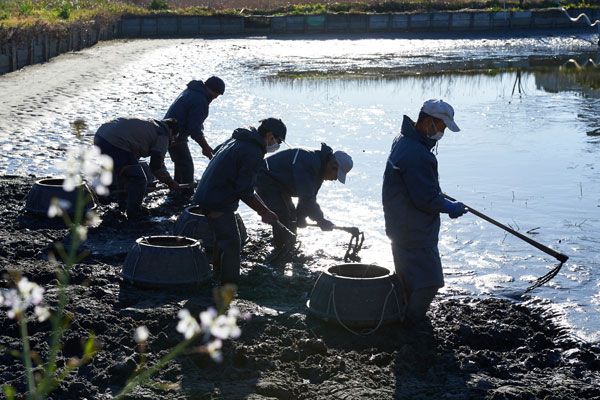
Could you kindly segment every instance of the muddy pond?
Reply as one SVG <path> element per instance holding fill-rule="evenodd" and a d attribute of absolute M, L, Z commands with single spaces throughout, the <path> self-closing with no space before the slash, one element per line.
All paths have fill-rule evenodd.
<path fill-rule="evenodd" d="M 55 163 L 74 139 L 68 123 L 80 117 L 88 123 L 87 141 L 102 122 L 117 116 L 133 115 L 161 118 L 171 102 L 191 79 L 203 79 L 215 73 L 227 82 L 226 93 L 212 104 L 204 132 L 213 146 L 227 138 L 236 127 L 253 124 L 267 116 L 281 117 L 288 126 L 288 143 L 293 146 L 317 147 L 322 142 L 353 155 L 355 166 L 346 184 L 325 183 L 318 197 L 327 217 L 341 225 L 355 225 L 366 232 L 366 245 L 361 254 L 363 261 L 394 268 L 384 228 L 380 197 L 383 170 L 392 140 L 398 133 L 404 113 L 415 118 L 424 99 L 442 97 L 454 106 L 461 133 L 447 132 L 437 149 L 442 188 L 450 195 L 546 245 L 571 257 L 556 278 L 531 294 L 551 301 L 575 334 L 586 340 L 599 341 L 600 279 L 600 164 L 600 75 L 592 61 L 599 61 L 592 35 L 581 37 L 527 33 L 516 37 L 423 38 L 381 36 L 361 38 L 306 37 L 112 41 L 0 77 L 0 149 L 0 174 L 45 176 L 56 174 Z M 446 276 L 445 292 L 459 296 L 501 296 L 507 291 L 524 290 L 532 280 L 546 273 L 556 262 L 552 258 L 471 214 L 455 221 L 443 216 L 440 248 Z M 343 255 L 347 233 L 323 233 L 307 227 L 299 236 L 306 253 Z M 197 146 L 191 146 L 196 163 L 198 180 L 206 162 Z M 248 225 L 260 223 L 243 205 L 241 212 Z"/>

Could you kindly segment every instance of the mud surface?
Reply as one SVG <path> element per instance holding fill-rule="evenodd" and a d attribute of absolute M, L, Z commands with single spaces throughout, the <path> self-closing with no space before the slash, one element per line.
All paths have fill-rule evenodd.
<path fill-rule="evenodd" d="M 299 255 L 285 268 L 266 266 L 260 262 L 268 250 L 266 231 L 249 225 L 250 241 L 244 249 L 242 278 L 236 303 L 241 310 L 252 313 L 252 319 L 242 322 L 242 338 L 224 345 L 224 363 L 216 364 L 205 355 L 187 354 L 172 362 L 158 374 L 150 387 L 139 388 L 129 397 L 137 399 L 169 398 L 286 399 L 553 399 L 600 399 L 600 346 L 579 341 L 555 323 L 551 304 L 533 300 L 518 302 L 495 298 L 438 297 L 432 308 L 431 323 L 417 328 L 390 325 L 367 337 L 354 335 L 339 326 L 327 324 L 308 316 L 305 303 L 316 277 L 315 267 L 335 260 L 317 260 L 314 255 Z M 131 334 L 137 326 L 146 325 L 150 331 L 148 361 L 155 361 L 183 338 L 175 329 L 178 311 L 182 306 L 198 312 L 211 304 L 210 285 L 186 291 L 136 289 L 123 283 L 119 276 L 119 269 L 132 242 L 141 235 L 168 233 L 182 206 L 166 199 L 161 206 L 152 209 L 154 217 L 130 227 L 121 221 L 112 207 L 101 206 L 102 223 L 91 230 L 85 246 L 92 254 L 73 268 L 69 290 L 72 323 L 65 336 L 60 360 L 81 355 L 81 341 L 94 331 L 103 347 L 91 362 L 69 377 L 51 396 L 55 399 L 108 399 L 120 389 L 141 360 Z M 23 214 L 22 208 L 33 178 L 3 177 L 0 181 L 0 241 L 0 264 L 3 271 L 16 270 L 45 287 L 51 302 L 56 285 L 55 267 L 46 257 L 54 241 L 63 241 L 66 232 L 40 220 Z M 20 361 L 4 350 L 0 357 L 0 382 L 13 384 L 23 392 L 24 378 Z M 0 313 L 0 345 L 15 350 L 20 349 L 17 326 L 2 309 Z M 31 321 L 29 326 L 33 348 L 45 355 L 50 324 Z M 150 199 L 154 205 L 163 194 L 159 191 Z M 292 277 L 284 271 L 293 268 Z M 9 286 L 5 278 L 1 287 Z"/>

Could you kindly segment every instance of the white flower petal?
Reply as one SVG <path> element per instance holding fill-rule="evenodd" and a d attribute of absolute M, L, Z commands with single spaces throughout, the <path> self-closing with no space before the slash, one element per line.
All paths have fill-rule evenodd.
<path fill-rule="evenodd" d="M 77 235 L 81 241 L 86 241 L 87 239 L 87 234 L 88 230 L 86 226 L 78 225 L 76 228 Z"/>
<path fill-rule="evenodd" d="M 134 340 L 139 344 L 144 343 L 148 340 L 149 336 L 149 332 L 147 328 L 144 326 L 140 326 L 138 327 L 137 327 L 134 333 Z"/>
<path fill-rule="evenodd" d="M 50 317 L 50 313 L 47 307 L 36 306 L 34 309 L 34 312 L 39 322 L 42 322 L 46 320 Z"/>

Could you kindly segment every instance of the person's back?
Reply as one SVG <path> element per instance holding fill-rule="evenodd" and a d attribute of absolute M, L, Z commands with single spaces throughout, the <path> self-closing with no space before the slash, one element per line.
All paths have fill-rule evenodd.
<path fill-rule="evenodd" d="M 152 151 L 158 151 L 165 155 L 169 145 L 169 133 L 167 127 L 152 119 L 126 118 L 118 118 L 101 125 L 95 135 L 105 140 L 114 146 L 125 151 L 130 152 L 138 158 L 150 156 Z"/>
<path fill-rule="evenodd" d="M 256 172 L 260 166 L 265 152 L 264 141 L 255 128 L 239 128 L 234 131 L 232 137 L 216 148 L 215 154 L 202 176 L 193 199 L 193 203 L 205 209 L 216 211 L 235 211 L 238 207 L 239 199 L 243 200 L 253 195 L 252 183 Z"/>
<path fill-rule="evenodd" d="M 305 149 L 297 148 L 282 150 L 266 158 L 257 178 L 259 185 L 262 180 L 271 180 L 292 197 L 315 197 L 323 182 L 323 172 L 328 159 L 333 152 L 329 146 L 323 145 L 320 150 Z"/>
<path fill-rule="evenodd" d="M 180 139 L 190 137 L 195 138 L 202 136 L 204 120 L 209 116 L 209 110 L 210 96 L 207 88 L 201 80 L 192 80 L 187 84 L 187 88 L 177 97 L 168 110 L 164 118 L 172 118 L 178 121 Z"/>

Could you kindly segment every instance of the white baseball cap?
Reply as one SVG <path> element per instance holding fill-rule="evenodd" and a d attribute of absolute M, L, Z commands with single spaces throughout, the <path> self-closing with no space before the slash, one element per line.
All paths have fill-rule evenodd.
<path fill-rule="evenodd" d="M 338 174 L 337 178 L 341 183 L 345 184 L 346 176 L 348 172 L 352 169 L 353 165 L 353 161 L 350 155 L 342 151 L 337 151 L 333 153 L 338 165 Z"/>
<path fill-rule="evenodd" d="M 431 99 L 426 101 L 425 101 L 420 111 L 435 118 L 441 119 L 445 124 L 451 131 L 456 132 L 461 131 L 454 121 L 454 111 L 453 107 L 449 104 L 440 99 Z"/>

